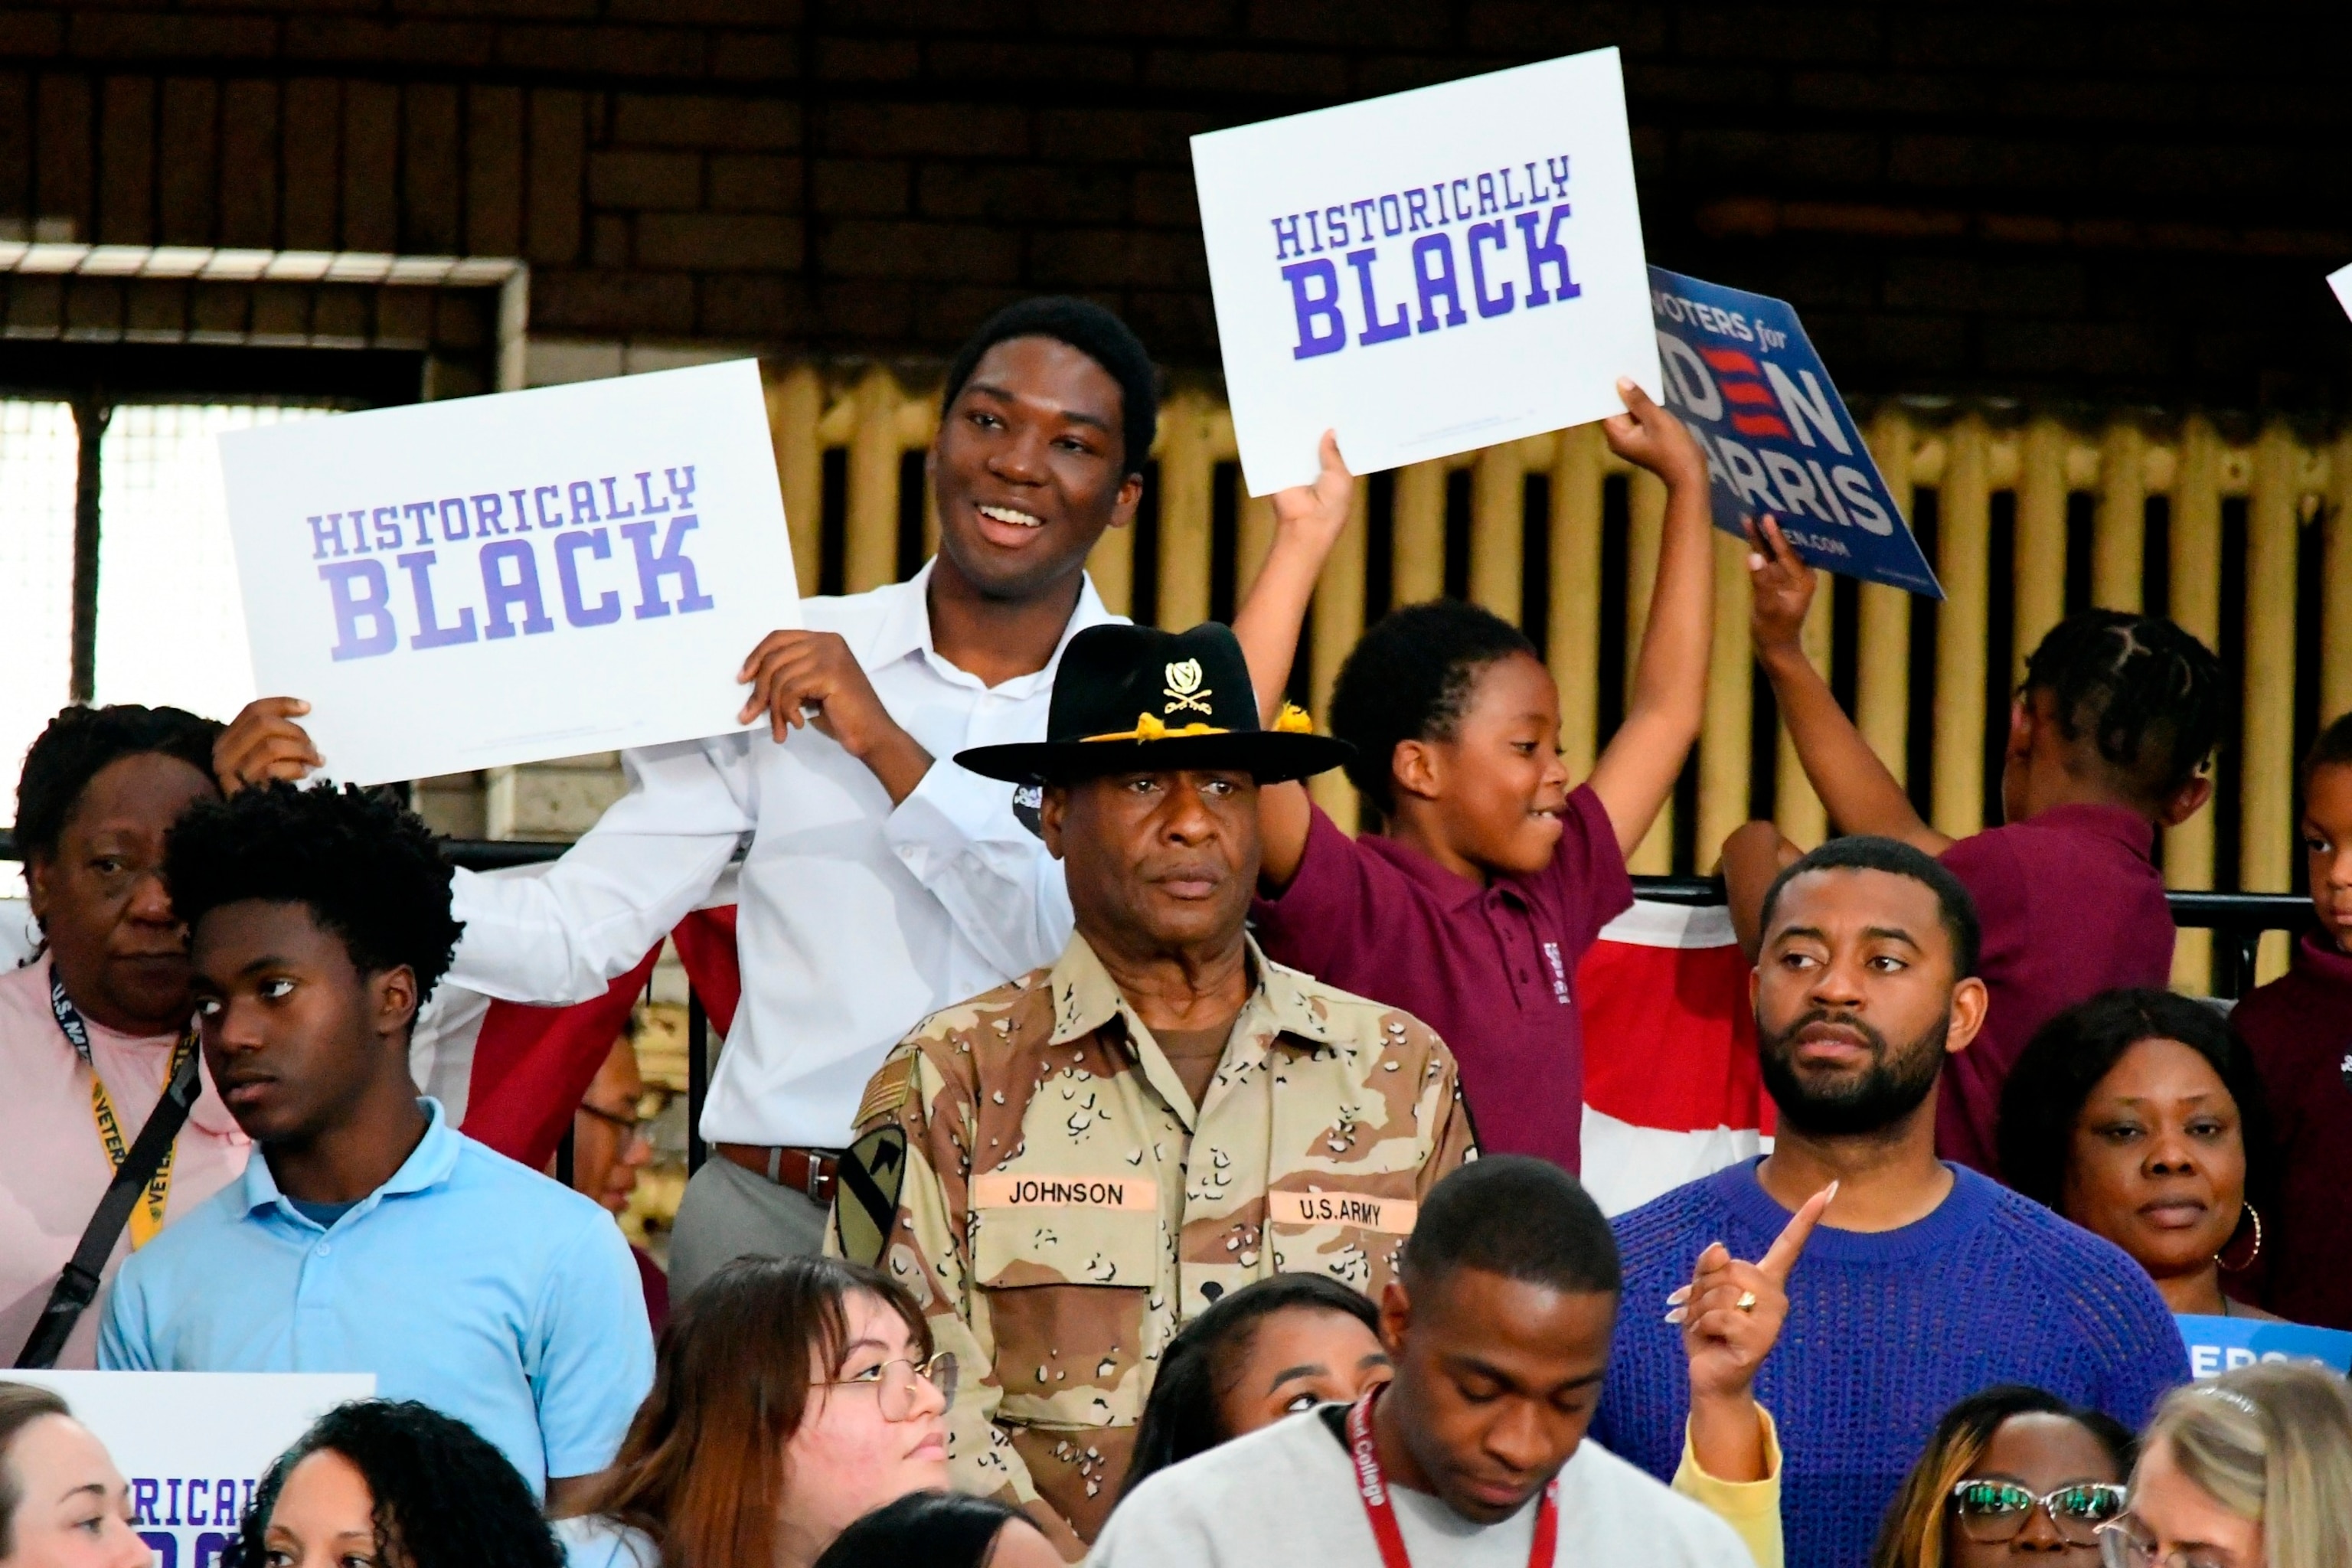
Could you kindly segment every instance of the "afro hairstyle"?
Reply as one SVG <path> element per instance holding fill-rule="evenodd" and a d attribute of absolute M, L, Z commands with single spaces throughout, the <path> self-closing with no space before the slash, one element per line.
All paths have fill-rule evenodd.
<path fill-rule="evenodd" d="M 356 969 L 369 974 L 405 965 L 415 975 L 420 1006 L 449 968 L 462 927 L 450 914 L 453 871 L 428 828 L 391 793 L 351 786 L 309 788 L 277 781 L 193 807 L 166 839 L 164 876 L 176 910 L 192 929 L 208 913 L 226 904 L 250 900 L 306 905 L 318 924 L 341 939 Z"/>

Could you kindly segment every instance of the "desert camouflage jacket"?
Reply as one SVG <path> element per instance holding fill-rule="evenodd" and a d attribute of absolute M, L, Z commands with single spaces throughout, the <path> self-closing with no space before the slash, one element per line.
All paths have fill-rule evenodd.
<path fill-rule="evenodd" d="M 1451 1052 L 1411 1016 L 1332 988 L 1248 949 L 1255 982 L 1200 1108 L 1082 936 L 1075 936 L 1056 963 L 927 1019 L 894 1051 L 869 1087 L 828 1245 L 880 1264 L 923 1306 L 941 1349 L 956 1352 L 964 1370 L 949 1424 L 954 1474 L 961 1489 L 1045 1501 L 1090 1541 L 1113 1503 L 1160 1353 L 1184 1321 L 1227 1292 L 1280 1271 L 1320 1270 L 1375 1296 L 1391 1274 L 1423 1195 L 1475 1150 Z M 853 1210 L 860 1194 L 887 1231 Z M 904 1162 L 894 1205 L 882 1198 Z"/>

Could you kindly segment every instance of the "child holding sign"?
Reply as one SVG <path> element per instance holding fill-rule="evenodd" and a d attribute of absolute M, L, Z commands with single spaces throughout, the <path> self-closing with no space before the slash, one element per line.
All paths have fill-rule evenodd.
<path fill-rule="evenodd" d="M 2308 885 L 2318 924 L 2298 940 L 2289 973 L 2251 994 L 2231 1014 L 2231 1026 L 2252 1050 L 2270 1101 L 2284 1174 L 2276 1208 L 2268 1214 L 2267 1300 L 2275 1310 L 2300 1322 L 2352 1331 L 2352 1271 L 2344 1262 L 2352 1245 L 2352 1208 L 2344 1196 L 2352 1186 L 2352 712 L 2326 726 L 2308 754 L 2300 779 Z"/>
<path fill-rule="evenodd" d="M 2223 673 L 2215 654 L 2169 619 L 2092 608 L 2066 617 L 2034 648 L 2012 705 L 2002 776 L 2003 825 L 1958 840 L 1931 828 L 1853 725 L 1799 642 L 1816 577 L 1769 516 L 1750 531 L 1756 649 L 1805 772 L 1838 832 L 1896 837 L 1942 859 L 1973 895 L 1983 928 L 1980 973 L 1991 994 L 1987 1024 L 1969 1049 L 1948 1058 L 1937 1111 L 1937 1153 L 1997 1176 L 1995 1127 L 2002 1082 L 2035 1030 L 2063 1010 L 2106 989 L 2167 984 L 2176 940 L 2160 874 L 2150 859 L 2158 829 L 2187 820 L 2211 794 L 2205 768 L 2220 734 Z M 1767 822 L 1740 827 L 1725 844 L 1723 865 L 1735 925 L 1752 952 L 1758 910 L 1770 879 L 1799 853 Z"/>
<path fill-rule="evenodd" d="M 1530 642 L 1501 618 L 1461 602 L 1441 601 L 1398 609 L 1369 630 L 1340 671 L 1331 707 L 1333 732 L 1357 747 L 1347 774 L 1380 814 L 1379 830 L 1352 841 L 1293 784 L 1262 789 L 1259 938 L 1271 957 L 1427 1020 L 1453 1047 L 1483 1152 L 1536 1154 L 1576 1172 L 1580 1155 L 1583 1043 L 1571 978 L 1601 927 L 1633 901 L 1624 857 L 1643 838 L 1672 790 L 1700 725 L 1712 610 L 1711 528 L 1705 459 L 1683 426 L 1629 380 L 1618 382 L 1628 412 L 1602 422 L 1612 450 L 1664 479 L 1669 494 L 1653 597 L 1626 716 L 1585 783 L 1571 788 L 1559 752 L 1559 691 Z M 1270 720 L 1280 703 L 1313 584 L 1347 517 L 1352 483 L 1327 434 L 1317 483 L 1276 495 L 1276 541 L 1235 623 L 1263 711 Z"/>

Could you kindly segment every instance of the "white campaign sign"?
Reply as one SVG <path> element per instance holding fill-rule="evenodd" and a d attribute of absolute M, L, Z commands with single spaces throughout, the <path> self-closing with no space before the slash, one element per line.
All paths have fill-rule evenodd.
<path fill-rule="evenodd" d="M 236 1533 L 238 1519 L 268 1466 L 323 1413 L 342 1403 L 373 1396 L 374 1374 L 8 1371 L 0 1377 L 50 1387 L 65 1397 L 76 1417 L 102 1441 L 131 1488 L 136 1526 L 157 1553 L 157 1568 L 209 1568 Z"/>
<path fill-rule="evenodd" d="M 734 731 L 744 691 L 733 679 L 741 661 L 770 630 L 800 626 L 795 578 L 756 362 L 745 361 L 248 429 L 220 437 L 227 500 L 258 689 L 311 702 L 304 721 L 333 779 L 371 784 Z"/>
<path fill-rule="evenodd" d="M 1230 405 L 1246 486 L 1254 496 L 1313 480 L 1320 432 L 1334 428 L 1351 470 L 1367 473 L 1593 420 L 1622 410 L 1614 381 L 1628 375 L 1656 398 L 1662 390 L 1618 52 L 1605 49 L 1192 138 L 1192 148 Z"/>

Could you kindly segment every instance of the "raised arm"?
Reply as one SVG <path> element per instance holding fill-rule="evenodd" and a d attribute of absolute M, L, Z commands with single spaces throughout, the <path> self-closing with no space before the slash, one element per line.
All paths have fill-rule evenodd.
<path fill-rule="evenodd" d="M 1266 560 L 1233 624 L 1249 668 L 1262 725 L 1272 725 L 1282 706 L 1303 623 L 1321 571 L 1349 517 L 1354 483 L 1341 458 L 1334 433 L 1326 431 L 1319 445 L 1321 471 L 1313 485 L 1277 491 L 1272 499 L 1276 518 L 1275 538 Z M 1306 846 L 1311 812 L 1304 785 L 1287 783 L 1260 789 L 1261 885 L 1277 891 L 1295 876 Z"/>
<path fill-rule="evenodd" d="M 755 826 L 745 801 L 745 738 L 723 737 L 623 752 L 621 760 L 631 787 L 586 834 L 539 874 L 457 872 L 452 910 L 464 926 L 449 977 L 457 984 L 489 996 L 531 1005 L 568 1005 L 601 996 L 611 981 L 634 967 L 684 916 L 709 899 L 745 833 Z"/>
<path fill-rule="evenodd" d="M 224 794 L 234 794 L 245 787 L 271 780 L 298 781 L 323 763 L 311 740 L 298 720 L 311 710 L 308 701 L 289 697 L 260 698 L 244 707 L 215 742 L 213 756 L 215 773 Z"/>
<path fill-rule="evenodd" d="M 1751 964 L 1757 959 L 1760 946 L 1760 925 L 1763 900 L 1780 870 L 1799 858 L 1799 848 L 1782 836 L 1771 821 L 1755 820 L 1744 824 L 1727 837 L 1722 848 L 1720 868 L 1736 939 Z"/>
<path fill-rule="evenodd" d="M 1671 793 L 1701 728 L 1712 621 L 1713 574 L 1708 475 L 1704 456 L 1680 422 L 1626 378 L 1617 385 L 1629 411 L 1602 422 L 1612 451 L 1654 473 L 1667 484 L 1668 497 L 1657 572 L 1628 708 L 1623 722 L 1598 759 L 1589 783 L 1607 810 L 1622 852 L 1630 855 L 1644 837 Z"/>
<path fill-rule="evenodd" d="M 1799 557 L 1769 515 L 1751 528 L 1749 566 L 1753 594 L 1751 628 L 1758 658 L 1773 689 L 1778 710 L 1807 775 L 1833 824 L 1843 832 L 1895 838 L 1938 856 L 1954 841 L 1930 827 L 1917 814 L 1905 791 L 1859 732 L 1801 647 L 1801 630 L 1817 585 L 1814 570 Z"/>

